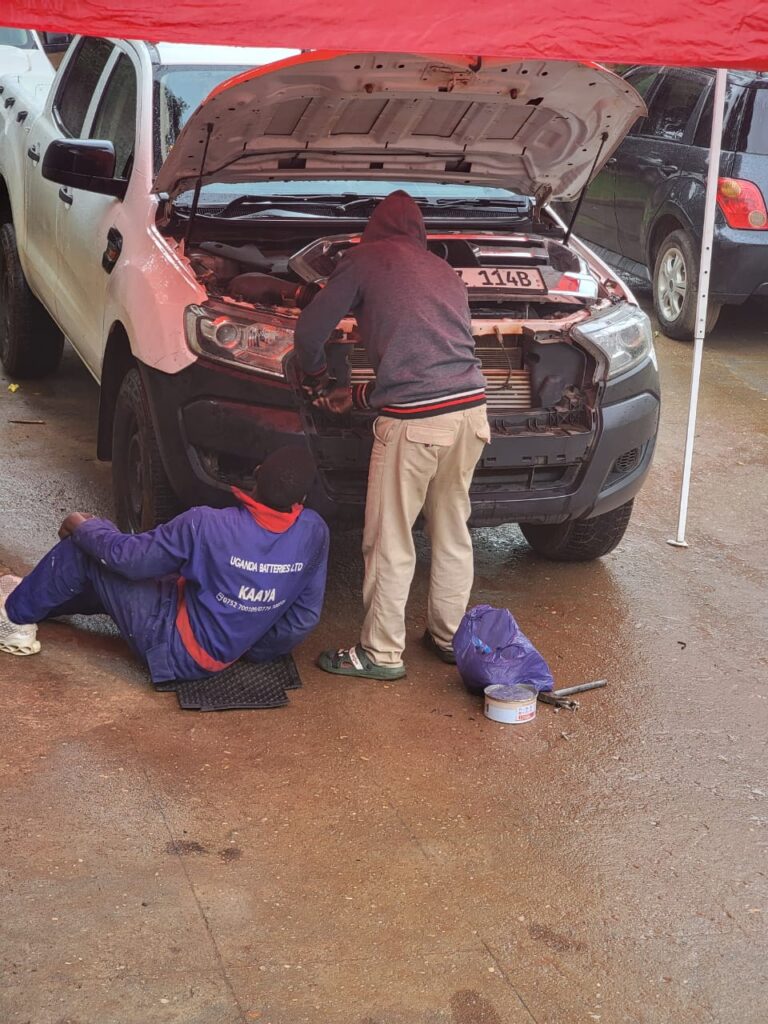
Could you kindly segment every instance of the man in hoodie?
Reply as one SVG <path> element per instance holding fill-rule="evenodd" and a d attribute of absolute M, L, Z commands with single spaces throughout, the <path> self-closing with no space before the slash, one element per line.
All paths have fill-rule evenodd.
<path fill-rule="evenodd" d="M 37 653 L 36 623 L 60 615 L 107 613 L 113 618 L 133 653 L 148 665 L 153 682 L 194 679 L 219 672 L 241 657 L 259 663 L 288 653 L 317 625 L 324 598 L 329 530 L 318 514 L 301 506 L 315 474 L 315 464 L 306 450 L 286 447 L 271 453 L 259 466 L 254 494 L 236 490 L 237 507 L 219 509 L 196 507 L 149 532 L 133 535 L 123 534 L 110 521 L 75 512 L 65 519 L 59 532 L 61 540 L 23 580 L 8 576 L 0 577 L 0 651 L 20 655 Z"/>
<path fill-rule="evenodd" d="M 455 662 L 452 640 L 467 606 L 473 579 L 473 550 L 467 523 L 470 513 L 469 488 L 477 461 L 490 436 L 486 412 L 485 381 L 474 348 L 466 287 L 447 263 L 427 250 L 424 221 L 416 202 L 404 191 L 395 191 L 377 206 L 358 245 L 343 256 L 322 290 L 301 314 L 295 334 L 296 350 L 309 386 L 319 389 L 327 378 L 325 343 L 343 316 L 355 315 L 360 335 L 376 375 L 375 381 L 357 387 L 336 389 L 318 402 L 329 411 L 342 415 L 355 406 L 377 412 L 369 471 L 363 543 L 365 574 L 363 591 L 364 619 L 360 642 L 355 646 L 320 654 L 319 667 L 336 674 L 391 680 L 404 676 L 405 608 L 416 564 L 412 527 L 423 511 L 432 550 L 425 644 L 444 661 Z"/>

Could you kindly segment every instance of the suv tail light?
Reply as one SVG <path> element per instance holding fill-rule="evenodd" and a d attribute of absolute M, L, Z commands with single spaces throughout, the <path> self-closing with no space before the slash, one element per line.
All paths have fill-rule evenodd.
<path fill-rule="evenodd" d="M 717 197 L 717 202 L 728 225 L 733 228 L 755 230 L 768 230 L 768 213 L 763 195 L 756 184 L 748 180 L 727 178 L 719 178 Z"/>

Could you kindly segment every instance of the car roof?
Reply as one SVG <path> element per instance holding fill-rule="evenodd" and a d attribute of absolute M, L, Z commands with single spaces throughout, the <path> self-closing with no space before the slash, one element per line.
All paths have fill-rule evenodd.
<path fill-rule="evenodd" d="M 295 49 L 227 46 L 186 44 L 160 42 L 153 42 L 151 46 L 153 63 L 169 66 L 180 65 L 215 65 L 222 66 L 231 65 L 236 67 L 249 66 L 261 66 L 293 56 L 301 52 Z"/>

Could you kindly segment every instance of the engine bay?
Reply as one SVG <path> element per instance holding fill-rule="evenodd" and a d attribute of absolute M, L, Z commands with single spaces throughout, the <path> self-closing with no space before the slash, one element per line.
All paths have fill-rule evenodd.
<path fill-rule="evenodd" d="M 487 384 L 489 418 L 495 432 L 579 432 L 593 427 L 595 361 L 591 354 L 571 340 L 570 329 L 612 303 L 613 295 L 583 257 L 556 237 L 528 233 L 440 232 L 429 232 L 428 249 L 451 266 L 467 285 L 473 334 Z M 215 357 L 225 348 L 237 362 L 263 372 L 290 376 L 293 330 L 296 319 L 345 254 L 361 241 L 359 233 L 318 237 L 295 247 L 300 238 L 260 237 L 259 244 L 206 240 L 190 246 L 185 257 L 209 296 L 204 311 L 207 326 L 199 336 L 201 354 Z M 329 342 L 329 371 L 341 383 L 357 383 L 373 378 L 373 371 L 360 340 L 353 316 L 342 319 Z M 315 424 L 324 431 L 344 428 L 337 420 L 314 411 Z"/>

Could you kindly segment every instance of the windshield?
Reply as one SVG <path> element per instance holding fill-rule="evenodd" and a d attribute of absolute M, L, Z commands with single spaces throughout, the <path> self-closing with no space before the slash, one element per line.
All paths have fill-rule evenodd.
<path fill-rule="evenodd" d="M 0 46 L 9 46 L 24 49 L 32 49 L 36 48 L 33 34 L 29 31 L 21 29 L 0 28 Z"/>
<path fill-rule="evenodd" d="M 403 189 L 416 199 L 446 201 L 457 201 L 492 200 L 498 202 L 521 199 L 520 195 L 502 188 L 431 182 L 344 180 L 303 180 L 244 183 L 222 183 L 206 185 L 201 189 L 200 208 L 222 208 L 240 197 L 249 197 L 270 199 L 316 197 L 346 200 L 361 198 L 382 198 L 398 189 Z M 190 190 L 179 195 L 176 202 L 178 206 L 190 206 L 194 192 Z"/>
<path fill-rule="evenodd" d="M 194 111 L 213 89 L 222 82 L 248 69 L 248 65 L 198 66 L 158 67 L 155 78 L 154 126 L 155 140 L 155 173 L 159 170 L 184 125 Z"/>

